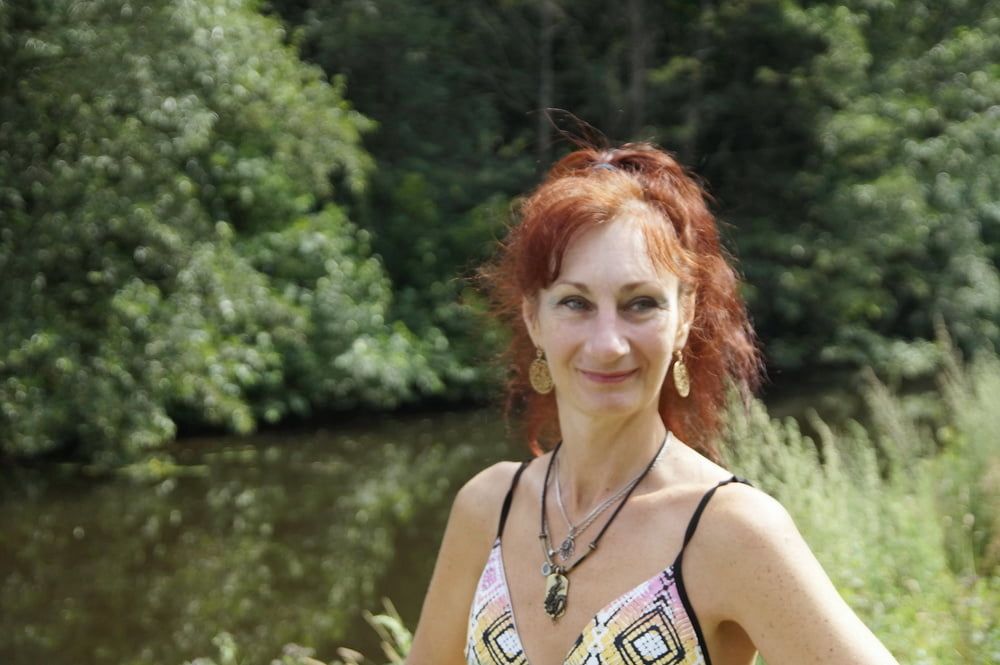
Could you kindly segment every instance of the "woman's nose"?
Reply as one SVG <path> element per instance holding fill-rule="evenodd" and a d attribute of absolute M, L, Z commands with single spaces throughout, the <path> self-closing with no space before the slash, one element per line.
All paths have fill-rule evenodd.
<path fill-rule="evenodd" d="M 599 311 L 594 320 L 594 325 L 588 340 L 588 350 L 596 359 L 605 362 L 610 362 L 618 359 L 629 352 L 629 346 L 627 338 L 624 332 L 624 324 L 619 315 L 617 309 Z"/>

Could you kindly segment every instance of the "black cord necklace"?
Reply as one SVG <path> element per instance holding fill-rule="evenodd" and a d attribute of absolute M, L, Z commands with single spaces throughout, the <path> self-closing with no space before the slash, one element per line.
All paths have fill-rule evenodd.
<path fill-rule="evenodd" d="M 584 561 L 597 547 L 598 543 L 636 488 L 659 460 L 671 435 L 669 429 L 656 454 L 643 471 L 631 484 L 631 486 L 595 538 L 589 543 L 588 547 L 577 559 L 567 566 L 556 564 L 552 558 L 556 551 L 552 549 L 549 539 L 546 511 L 546 496 L 553 465 L 561 445 L 561 441 L 555 448 L 548 464 L 543 484 L 541 500 L 541 530 L 539 537 L 545 559 L 541 571 L 546 580 L 544 607 L 545 611 L 554 621 L 564 614 L 567 602 L 569 582 L 568 577 L 569 573 Z"/>

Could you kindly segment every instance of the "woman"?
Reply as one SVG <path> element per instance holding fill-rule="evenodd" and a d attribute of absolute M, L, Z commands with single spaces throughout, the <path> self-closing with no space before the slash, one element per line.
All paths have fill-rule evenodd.
<path fill-rule="evenodd" d="M 643 663 L 750 665 L 759 651 L 770 665 L 818 663 L 895 664 L 895 660 L 843 602 L 780 504 L 720 467 L 713 442 L 729 384 L 749 393 L 758 379 L 759 361 L 734 272 L 722 254 L 715 224 L 700 186 L 667 154 L 645 143 L 608 151 L 580 150 L 562 159 L 520 209 L 520 220 L 487 277 L 514 329 L 512 399 L 524 406 L 529 437 L 538 457 L 528 464 L 500 463 L 472 478 L 457 495 L 408 660 L 409 665 Z"/>

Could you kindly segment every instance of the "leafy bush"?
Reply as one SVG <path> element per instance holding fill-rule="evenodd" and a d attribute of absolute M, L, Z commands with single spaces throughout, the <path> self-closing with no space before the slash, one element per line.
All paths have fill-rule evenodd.
<path fill-rule="evenodd" d="M 178 423 L 248 432 L 260 421 L 273 422 L 319 409 L 365 406 L 383 408 L 450 390 L 453 397 L 479 380 L 480 372 L 457 358 L 444 332 L 430 325 L 418 335 L 392 318 L 390 288 L 382 266 L 371 254 L 366 234 L 357 230 L 333 198 L 361 193 L 373 166 L 359 139 L 373 124 L 346 103 L 342 83 L 301 62 L 278 22 L 259 15 L 252 0 L 128 3 L 121 0 L 1 4 L 0 87 L 0 320 L 0 445 L 4 454 L 30 457 L 73 444 L 81 455 L 101 463 L 116 464 L 173 437 Z"/>
<path fill-rule="evenodd" d="M 967 349 L 988 348 L 1000 340 L 1000 273 L 996 250 L 1000 226 L 996 201 L 1000 186 L 999 137 L 995 130 L 1000 110 L 1000 79 L 993 64 L 1000 56 L 1000 3 L 951 0 L 875 3 L 862 1 L 818 4 L 796 12 L 805 30 L 819 31 L 827 46 L 793 88 L 815 100 L 811 155 L 792 184 L 805 194 L 803 211 L 790 218 L 775 214 L 782 232 L 771 238 L 751 227 L 735 235 L 751 272 L 753 310 L 774 339 L 767 350 L 776 363 L 789 368 L 813 365 L 873 366 L 882 374 L 892 372 L 904 376 L 934 376 L 942 360 L 933 343 L 936 316 L 947 319 L 958 344 Z"/>

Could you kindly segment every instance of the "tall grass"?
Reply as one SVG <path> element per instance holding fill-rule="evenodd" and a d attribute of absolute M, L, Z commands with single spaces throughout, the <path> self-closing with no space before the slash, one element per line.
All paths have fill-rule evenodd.
<path fill-rule="evenodd" d="M 761 403 L 733 409 L 723 438 L 731 467 L 783 503 L 846 600 L 902 663 L 935 665 L 1000 663 L 1000 457 L 1000 409 L 994 404 L 1000 393 L 1000 356 L 986 354 L 964 368 L 954 358 L 947 363 L 937 391 L 918 400 L 896 397 L 871 375 L 867 382 L 868 427 L 853 421 L 835 430 L 812 413 L 805 423 L 814 434 L 808 437 L 795 419 L 771 419 Z M 411 638 L 392 608 L 389 612 L 369 619 L 382 638 L 385 655 L 377 662 L 401 663 Z M 334 665 L 354 665 L 367 662 L 362 655 L 342 649 Z M 317 663 L 313 660 L 298 660 L 286 650 L 282 663 Z M 215 665 L 211 659 L 200 659 L 199 665 Z"/>
<path fill-rule="evenodd" d="M 758 403 L 744 413 L 735 409 L 725 436 L 733 468 L 779 500 L 787 508 L 843 596 L 903 664 L 1000 663 L 1000 520 L 996 511 L 1000 503 L 1000 411 L 994 404 L 1000 392 L 1000 357 L 983 356 L 964 370 L 955 360 L 948 363 L 935 398 L 936 419 L 927 419 L 927 395 L 912 401 L 894 396 L 871 375 L 865 395 L 871 421 L 867 429 L 854 421 L 835 431 L 813 414 L 808 423 L 817 436 L 806 437 L 795 420 L 772 420 Z M 910 408 L 921 401 L 926 408 Z"/>

